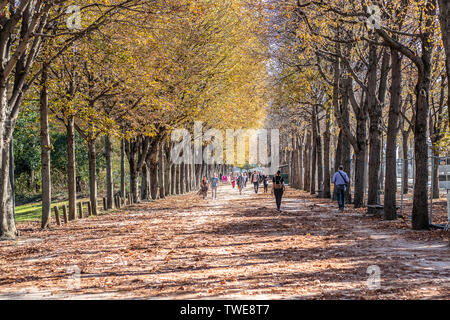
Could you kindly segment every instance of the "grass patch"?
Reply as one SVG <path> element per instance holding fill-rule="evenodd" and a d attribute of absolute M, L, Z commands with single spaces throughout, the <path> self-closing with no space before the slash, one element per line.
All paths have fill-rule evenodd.
<path fill-rule="evenodd" d="M 36 202 L 34 203 L 30 203 L 24 205 L 16 206 L 15 210 L 16 222 L 20 223 L 21 222 L 41 221 L 42 209 L 42 202 Z M 58 206 L 60 210 L 60 214 L 62 214 L 62 205 L 68 206 L 68 201 L 62 201 L 56 202 L 51 205 L 52 210 L 51 213 L 53 219 L 54 217 L 53 207 Z M 77 203 L 80 201 L 84 202 L 90 199 L 77 199 Z M 77 209 L 78 212 L 78 206 Z"/>

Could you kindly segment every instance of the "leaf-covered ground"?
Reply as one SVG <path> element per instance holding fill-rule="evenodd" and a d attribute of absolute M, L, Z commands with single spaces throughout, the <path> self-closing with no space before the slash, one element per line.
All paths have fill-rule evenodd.
<path fill-rule="evenodd" d="M 450 299 L 450 249 L 448 245 L 448 234 L 443 231 L 417 232 L 410 230 L 410 221 L 385 222 L 378 218 L 365 216 L 364 210 L 347 209 L 344 213 L 338 212 L 334 202 L 315 198 L 299 191 L 289 190 L 283 202 L 283 212 L 277 213 L 274 209 L 274 201 L 269 194 L 254 194 L 249 186 L 241 196 L 227 184 L 219 189 L 219 199 L 205 201 L 193 194 L 133 206 L 122 211 L 78 221 L 47 231 L 40 231 L 38 223 L 19 224 L 21 236 L 17 242 L 0 242 L 0 298 L 77 299 L 143 299 L 280 299 Z M 376 283 L 367 271 L 380 269 L 380 289 L 367 286 Z M 79 283 L 72 272 L 80 269 Z"/>

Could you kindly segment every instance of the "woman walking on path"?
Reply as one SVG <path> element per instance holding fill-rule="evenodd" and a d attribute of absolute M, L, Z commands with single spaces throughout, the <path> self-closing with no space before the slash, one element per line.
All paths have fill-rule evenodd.
<path fill-rule="evenodd" d="M 200 195 L 202 195 L 204 200 L 206 200 L 208 191 L 208 182 L 206 176 L 202 178 L 201 184 L 201 188 L 199 194 Z"/>
<path fill-rule="evenodd" d="M 242 195 L 242 190 L 244 187 L 245 180 L 243 175 L 241 174 L 240 173 L 237 179 L 237 183 L 240 195 L 241 193 Z"/>
<path fill-rule="evenodd" d="M 272 194 L 274 195 L 276 200 L 277 210 L 279 213 L 281 210 L 281 203 L 283 194 L 285 190 L 284 180 L 281 176 L 281 171 L 277 171 L 276 175 L 273 178 Z"/>
<path fill-rule="evenodd" d="M 236 182 L 236 177 L 234 173 L 233 174 L 231 179 L 231 183 L 234 190 Z"/>

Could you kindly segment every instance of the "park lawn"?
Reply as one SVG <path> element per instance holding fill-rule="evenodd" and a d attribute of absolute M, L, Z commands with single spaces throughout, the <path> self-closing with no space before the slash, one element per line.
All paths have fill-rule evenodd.
<path fill-rule="evenodd" d="M 41 218 L 42 202 L 35 202 L 19 206 L 16 206 L 15 210 L 16 222 L 21 223 L 19 222 L 23 222 L 40 221 Z M 68 201 L 62 201 L 58 202 L 52 203 L 52 216 L 54 213 L 53 208 L 56 206 L 60 207 L 63 205 L 68 205 Z M 77 199 L 77 201 L 86 201 L 90 200 L 86 198 L 84 199 Z"/>

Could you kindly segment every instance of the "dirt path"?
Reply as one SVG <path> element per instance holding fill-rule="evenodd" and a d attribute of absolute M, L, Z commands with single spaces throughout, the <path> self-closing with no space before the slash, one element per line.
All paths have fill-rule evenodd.
<path fill-rule="evenodd" d="M 0 243 L 0 299 L 20 298 L 35 299 L 129 299 L 276 299 L 280 298 L 295 299 L 393 299 L 450 299 L 450 251 L 443 232 L 412 232 L 404 222 L 383 222 L 378 219 L 366 217 L 360 210 L 350 210 L 340 213 L 331 201 L 320 201 L 297 191 L 289 190 L 281 214 L 274 211 L 274 200 L 268 195 L 261 194 L 255 195 L 249 186 L 241 196 L 228 185 L 219 188 L 219 200 L 202 200 L 196 195 L 179 196 L 154 202 L 137 205 L 124 211 L 74 222 L 50 231 L 40 232 L 37 224 L 20 225 L 22 236 L 18 242 Z M 378 270 L 380 282 L 376 282 Z"/>

